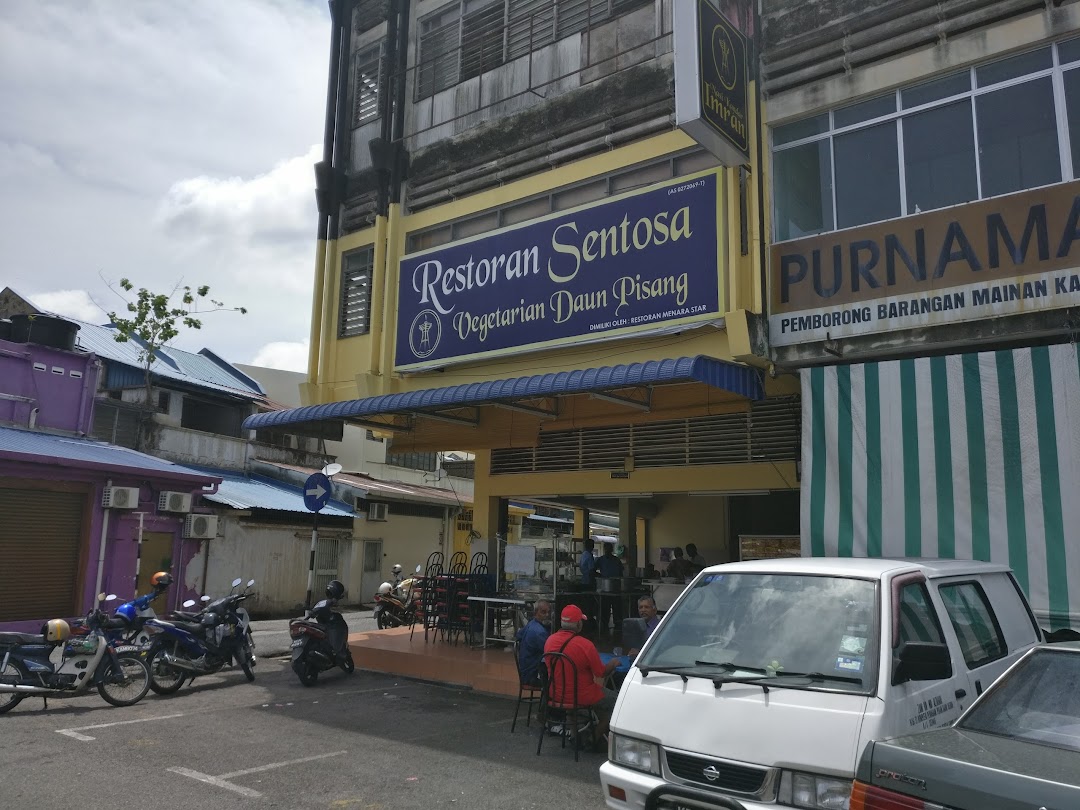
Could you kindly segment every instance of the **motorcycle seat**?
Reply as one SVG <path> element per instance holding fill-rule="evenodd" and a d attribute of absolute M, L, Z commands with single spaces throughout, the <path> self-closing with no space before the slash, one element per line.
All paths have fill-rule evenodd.
<path fill-rule="evenodd" d="M 199 636 L 203 635 L 205 629 L 199 622 L 192 622 L 173 619 L 169 621 L 160 621 L 160 624 L 172 626 L 177 628 Z"/>
<path fill-rule="evenodd" d="M 174 619 L 182 621 L 193 622 L 198 622 L 200 614 L 199 612 L 180 611 L 176 611 L 170 614 L 170 619 Z"/>
<path fill-rule="evenodd" d="M 13 632 L 0 632 L 0 645 L 4 646 L 15 645 L 47 645 L 52 643 L 47 641 L 44 635 Z"/>

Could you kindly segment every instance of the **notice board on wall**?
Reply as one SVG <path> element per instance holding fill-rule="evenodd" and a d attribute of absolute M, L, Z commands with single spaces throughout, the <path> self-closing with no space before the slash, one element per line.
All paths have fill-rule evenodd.
<path fill-rule="evenodd" d="M 529 545 L 508 544 L 505 548 L 504 565 L 503 569 L 505 573 L 519 573 L 531 577 L 535 572 L 535 559 L 536 547 Z"/>

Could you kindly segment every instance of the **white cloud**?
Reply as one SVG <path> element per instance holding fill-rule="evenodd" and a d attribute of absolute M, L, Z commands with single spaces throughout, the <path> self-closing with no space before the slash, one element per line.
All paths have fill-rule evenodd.
<path fill-rule="evenodd" d="M 298 372 L 306 372 L 309 352 L 309 340 L 301 343 L 287 342 L 273 342 L 262 347 L 256 354 L 251 365 Z"/>
<path fill-rule="evenodd" d="M 86 290 L 60 290 L 52 292 L 45 292 L 30 296 L 33 303 L 40 309 L 73 318 L 90 323 L 105 323 L 109 319 L 99 306 L 95 304 Z"/>
<path fill-rule="evenodd" d="M 158 207 L 156 223 L 172 236 L 184 238 L 230 237 L 251 240 L 256 238 L 278 240 L 289 237 L 313 240 L 315 216 L 313 166 L 320 158 L 320 145 L 314 145 L 306 154 L 280 162 L 269 171 L 249 179 L 234 177 L 222 179 L 204 175 L 179 181 L 170 188 Z"/>
<path fill-rule="evenodd" d="M 183 331 L 175 345 L 195 351 L 204 346 L 241 363 L 272 343 L 299 344 L 309 335 L 316 227 L 313 164 L 321 156 L 311 145 L 322 141 L 330 26 L 326 3 L 315 0 L 141 0 L 137 4 L 98 0 L 65 2 L 0 3 L 0 194 L 0 286 L 11 285 L 43 307 L 85 318 L 90 297 L 108 307 L 121 303 L 106 285 L 123 277 L 156 292 L 168 292 L 179 283 L 211 286 L 211 295 L 231 306 L 246 306 L 251 314 L 210 313 L 199 331 Z"/>

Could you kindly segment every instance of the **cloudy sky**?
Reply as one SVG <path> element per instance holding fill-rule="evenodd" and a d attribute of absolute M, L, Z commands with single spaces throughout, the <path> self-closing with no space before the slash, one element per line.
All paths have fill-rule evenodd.
<path fill-rule="evenodd" d="M 211 286 L 211 295 L 227 305 L 247 307 L 249 314 L 213 313 L 204 317 L 202 331 L 184 331 L 174 344 L 191 352 L 207 346 L 231 361 L 304 371 L 310 314 L 316 226 L 312 167 L 321 154 L 330 30 L 326 3 L 318 0 L 29 0 L 0 3 L 0 287 L 10 286 L 42 308 L 97 323 L 125 303 L 109 287 L 123 277 L 157 292 L 169 292 L 179 283 Z"/>

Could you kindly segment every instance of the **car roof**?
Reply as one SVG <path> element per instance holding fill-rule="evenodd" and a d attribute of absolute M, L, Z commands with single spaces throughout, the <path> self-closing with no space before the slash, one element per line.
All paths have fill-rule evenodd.
<path fill-rule="evenodd" d="M 708 567 L 705 571 L 714 573 L 737 572 L 784 573 L 879 578 L 888 573 L 897 573 L 911 571 L 921 571 L 929 578 L 935 578 L 971 574 L 1006 572 L 1010 570 L 1007 565 L 979 561 L 918 558 L 818 557 L 792 557 L 727 563 Z"/>

